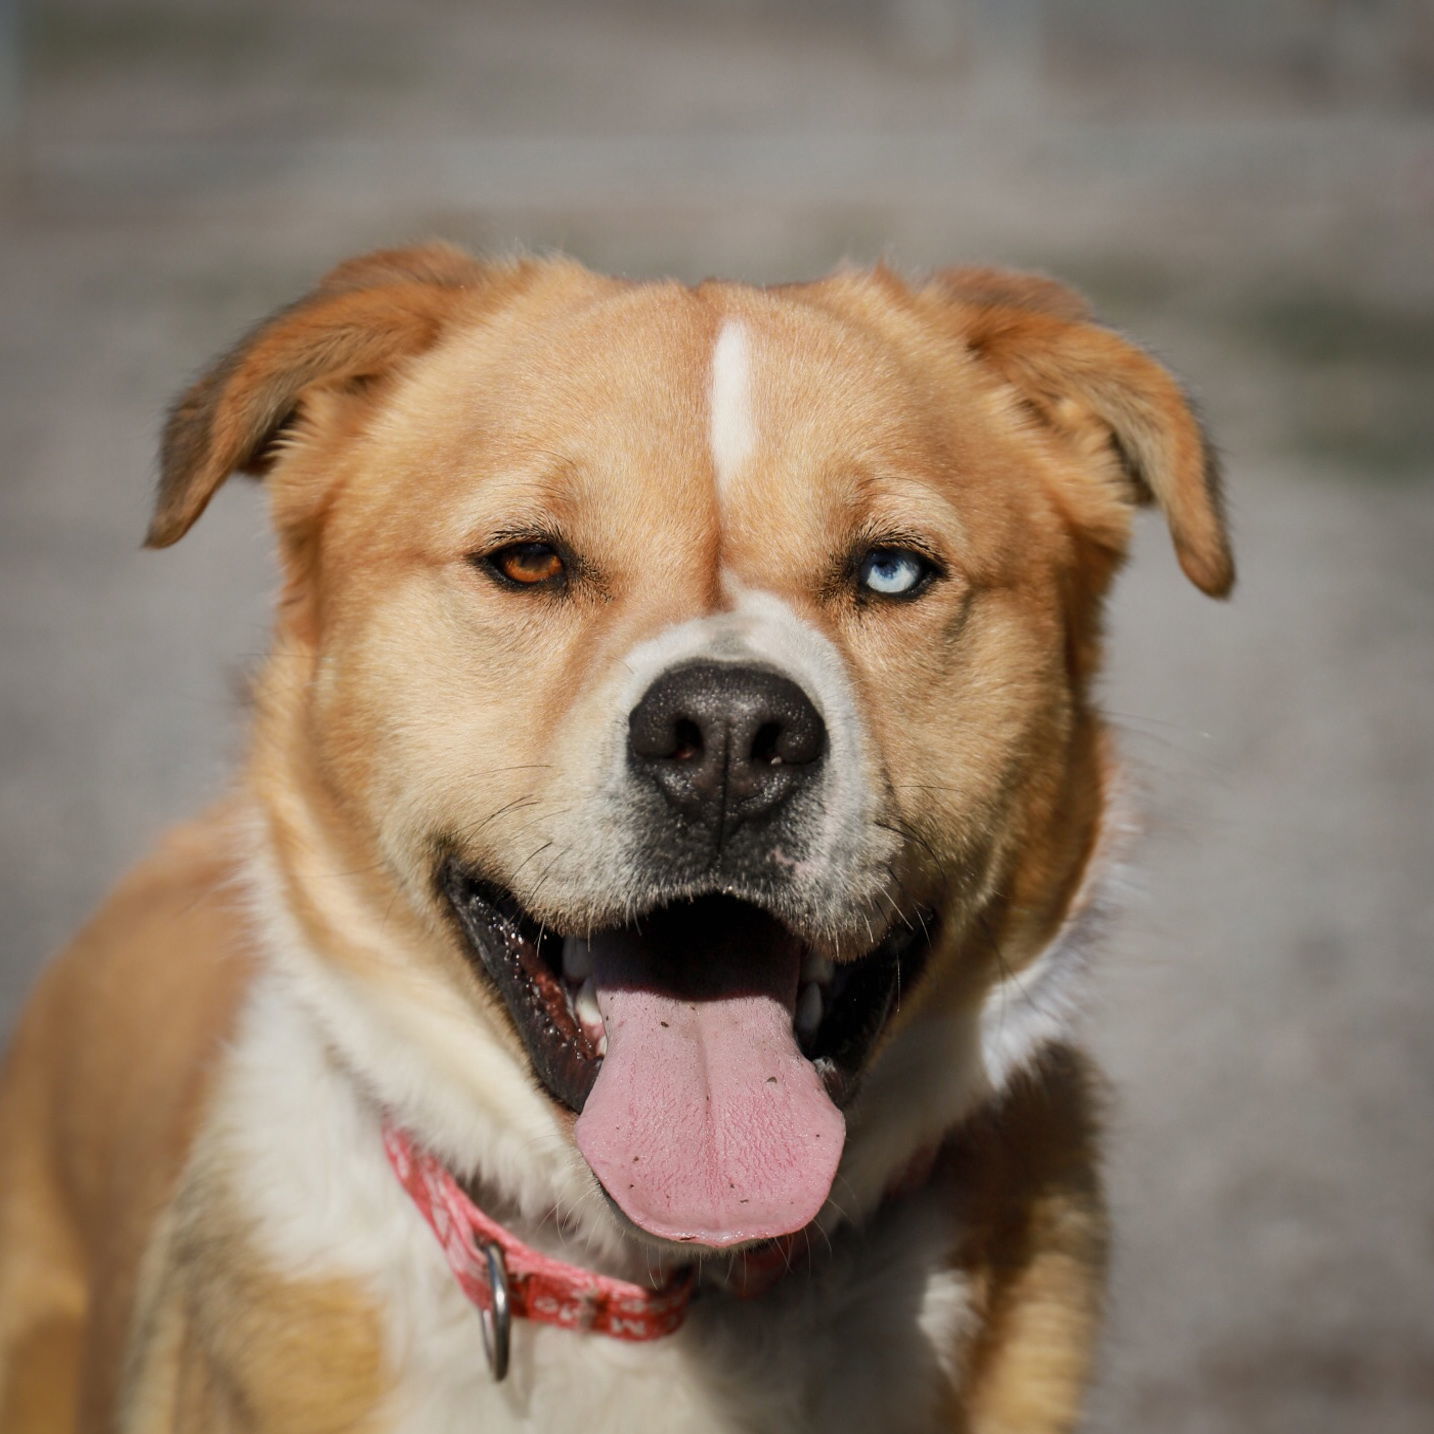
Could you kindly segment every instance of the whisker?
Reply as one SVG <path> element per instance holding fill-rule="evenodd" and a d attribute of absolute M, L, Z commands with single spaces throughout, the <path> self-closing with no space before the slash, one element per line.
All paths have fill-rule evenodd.
<path fill-rule="evenodd" d="M 548 840 L 539 846 L 515 868 L 510 877 L 515 878 L 528 863 L 543 852 L 551 848 L 554 844 L 553 840 Z"/>
<path fill-rule="evenodd" d="M 456 830 L 453 834 L 455 838 L 464 838 L 477 835 L 496 819 L 512 811 L 540 804 L 540 799 L 533 793 L 528 793 L 504 804 L 492 811 L 485 817 Z"/>

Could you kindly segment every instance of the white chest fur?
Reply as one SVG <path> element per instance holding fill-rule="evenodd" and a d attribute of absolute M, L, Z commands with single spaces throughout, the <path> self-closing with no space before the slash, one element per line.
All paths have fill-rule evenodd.
<path fill-rule="evenodd" d="M 518 1321 L 509 1377 L 495 1385 L 488 1371 L 476 1312 L 457 1287 L 429 1229 L 397 1184 L 381 1147 L 376 1112 L 331 1057 L 309 1019 L 273 981 L 261 983 L 235 1048 L 216 1110 L 242 1182 L 235 1194 L 256 1222 L 260 1258 L 299 1277 L 349 1277 L 371 1292 L 383 1311 L 388 1356 L 396 1379 L 388 1420 L 396 1434 L 465 1434 L 469 1431 L 662 1431 L 666 1434 L 715 1434 L 719 1431 L 912 1431 L 935 1429 L 938 1388 L 947 1382 L 969 1318 L 967 1293 L 959 1278 L 941 1267 L 954 1233 L 937 1192 L 911 1198 L 860 1235 L 839 1236 L 835 1247 L 758 1299 L 742 1302 L 722 1294 L 699 1295 L 681 1332 L 660 1341 L 636 1344 Z"/>

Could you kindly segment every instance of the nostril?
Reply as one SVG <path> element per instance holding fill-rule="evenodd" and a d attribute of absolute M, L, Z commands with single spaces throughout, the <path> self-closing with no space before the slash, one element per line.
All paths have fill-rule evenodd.
<path fill-rule="evenodd" d="M 750 750 L 750 758 L 753 763 L 759 765 L 781 765 L 785 759 L 779 750 L 779 740 L 782 734 L 782 725 L 776 722 L 768 722 L 761 725 L 755 733 Z"/>
<path fill-rule="evenodd" d="M 634 710 L 629 719 L 629 750 L 633 756 L 643 761 L 661 763 L 686 763 L 702 757 L 707 745 L 702 724 L 698 718 L 679 711 L 663 710 L 661 705 L 644 703 Z"/>
<path fill-rule="evenodd" d="M 702 732 L 697 723 L 687 718 L 677 718 L 673 729 L 674 745 L 671 756 L 674 760 L 687 761 L 700 756 L 704 749 Z"/>

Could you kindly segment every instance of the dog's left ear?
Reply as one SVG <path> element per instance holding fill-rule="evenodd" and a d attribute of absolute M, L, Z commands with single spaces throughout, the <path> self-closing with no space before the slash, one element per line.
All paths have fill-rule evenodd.
<path fill-rule="evenodd" d="M 277 438 L 310 394 L 355 391 L 389 374 L 405 359 L 432 347 L 459 304 L 487 289 L 493 271 L 456 247 L 435 243 L 401 250 L 383 251 L 348 261 L 329 273 L 312 293 L 261 323 L 178 399 L 169 415 L 162 442 L 160 487 L 145 545 L 164 548 L 182 538 L 230 472 L 264 473 L 273 462 Z M 510 284 L 517 275 L 517 265 L 506 275 Z"/>
<path fill-rule="evenodd" d="M 1218 463 L 1184 392 L 1172 374 L 1143 350 L 1096 322 L 1082 297 L 1049 279 L 988 269 L 954 269 L 935 275 L 930 288 L 954 313 L 961 336 L 973 354 L 994 368 L 1048 427 L 1069 435 L 1094 422 L 1107 436 L 1137 502 L 1157 502 L 1166 517 L 1180 564 L 1191 581 L 1209 596 L 1224 597 L 1233 587 L 1235 572 L 1222 503 Z"/>

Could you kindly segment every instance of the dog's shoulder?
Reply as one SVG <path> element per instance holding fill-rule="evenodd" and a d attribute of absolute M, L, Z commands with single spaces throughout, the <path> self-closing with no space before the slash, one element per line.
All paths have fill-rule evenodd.
<path fill-rule="evenodd" d="M 71 1131 L 67 1158 L 118 1155 L 97 1131 L 71 1130 L 72 1121 L 91 1121 L 127 1134 L 143 1129 L 154 1145 L 143 1152 L 146 1163 L 175 1171 L 193 1135 L 219 1049 L 232 1024 L 254 968 L 241 872 L 248 838 L 241 808 L 225 805 L 173 832 L 120 886 L 69 947 L 43 973 L 14 1044 L 14 1079 L 25 1082 L 25 1066 L 35 1063 L 49 1070 L 52 1106 L 46 1113 L 58 1132 Z M 75 1200 L 113 1199 L 116 1191 L 95 1185 L 134 1161 L 95 1159 L 93 1173 L 75 1167 L 69 1171 Z M 103 1108 L 88 1096 L 104 1090 Z M 126 1118 L 143 1110 L 144 1120 L 135 1124 Z"/>
<path fill-rule="evenodd" d="M 979 1318 L 979 1333 L 967 1352 L 963 1399 L 972 1429 L 1053 1429 L 1073 1426 L 1090 1372 L 1100 1320 L 1108 1249 L 1108 1224 L 1098 1158 L 1103 1081 L 1091 1060 L 1070 1045 L 1048 1046 L 1000 1097 L 986 1106 L 961 1130 L 951 1150 L 955 1185 L 961 1193 L 955 1268 L 965 1274 Z"/>
<path fill-rule="evenodd" d="M 212 1123 L 202 1133 L 174 1199 L 161 1216 L 145 1255 L 126 1352 L 118 1406 L 121 1429 L 143 1434 L 202 1428 L 215 1431 L 261 1429 L 279 1434 L 364 1434 L 376 1428 L 389 1386 L 381 1316 L 373 1298 L 352 1279 L 322 1271 L 282 1268 L 266 1258 L 260 1229 L 243 1203 L 223 1131 Z"/>
<path fill-rule="evenodd" d="M 239 874 L 246 837 L 243 813 L 227 803 L 170 835 L 121 885 L 65 952 L 44 970 L 14 1036 L 0 1086 L 0 1290 L 8 1309 L 6 1342 L 19 1341 L 70 1309 L 94 1311 L 80 1349 L 85 1402 L 103 1408 L 115 1384 L 140 1255 L 174 1190 L 202 1118 L 225 1040 L 249 983 L 252 959 Z M 114 1258 L 88 1259 L 88 1233 L 103 1228 Z"/>

